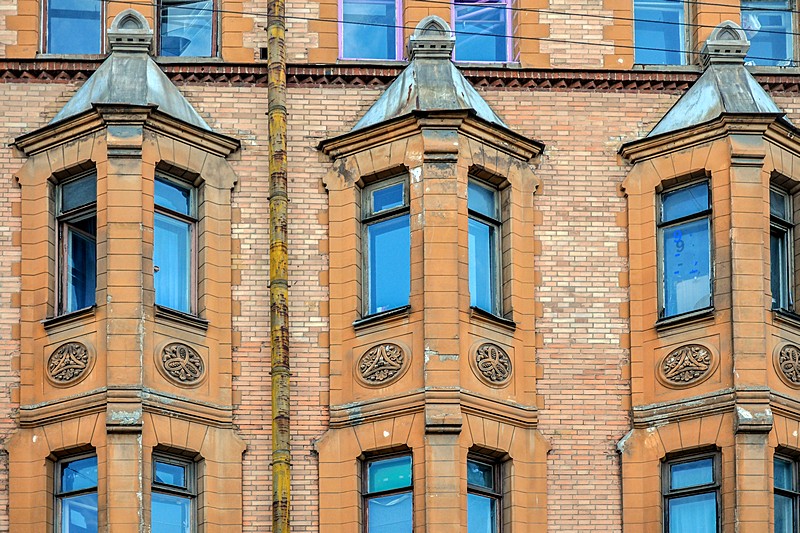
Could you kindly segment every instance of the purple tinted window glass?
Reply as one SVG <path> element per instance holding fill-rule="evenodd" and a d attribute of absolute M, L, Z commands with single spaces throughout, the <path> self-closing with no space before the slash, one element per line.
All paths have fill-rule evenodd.
<path fill-rule="evenodd" d="M 395 1 L 390 0 L 342 0 L 342 45 L 341 54 L 343 58 L 376 59 L 396 59 L 397 54 L 396 47 L 397 26 Z"/>
<path fill-rule="evenodd" d="M 456 36 L 455 59 L 459 61 L 484 61 L 495 62 L 508 60 L 507 22 L 508 12 L 506 3 L 501 1 L 481 0 L 457 0 L 455 4 L 455 30 Z"/>

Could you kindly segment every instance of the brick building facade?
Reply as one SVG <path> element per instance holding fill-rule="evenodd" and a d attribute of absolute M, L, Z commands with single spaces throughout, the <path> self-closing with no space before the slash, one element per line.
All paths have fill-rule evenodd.
<path fill-rule="evenodd" d="M 650 19 L 675 13 L 673 2 L 636 0 L 472 2 L 287 2 L 287 68 L 292 476 L 292 532 L 415 530 L 419 531 L 653 531 L 784 532 L 800 528 L 800 318 L 795 314 L 798 199 L 800 74 L 791 55 L 797 12 L 775 10 L 790 27 L 761 34 L 751 21 L 753 2 L 691 3 L 657 25 Z M 271 531 L 271 432 L 266 1 L 64 3 L 57 0 L 0 0 L 2 176 L 0 206 L 0 531 L 55 531 L 182 531 Z M 361 51 L 366 38 L 387 46 Z"/>

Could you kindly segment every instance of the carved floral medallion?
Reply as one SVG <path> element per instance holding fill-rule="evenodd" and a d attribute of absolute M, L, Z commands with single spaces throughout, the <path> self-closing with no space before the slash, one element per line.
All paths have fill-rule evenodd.
<path fill-rule="evenodd" d="M 659 379 L 665 385 L 674 388 L 690 387 L 706 380 L 714 372 L 717 362 L 710 349 L 702 345 L 696 344 L 688 344 L 677 348 L 668 353 L 663 359 L 657 371 Z"/>
<path fill-rule="evenodd" d="M 774 359 L 774 363 L 777 373 L 784 382 L 791 387 L 800 388 L 800 347 L 793 344 L 785 344 L 776 351 Z"/>
<path fill-rule="evenodd" d="M 397 344 L 387 342 L 371 347 L 357 360 L 357 376 L 366 384 L 372 386 L 383 386 L 399 378 L 407 370 L 409 357 L 405 349 Z"/>
<path fill-rule="evenodd" d="M 479 379 L 488 385 L 496 387 L 500 387 L 506 385 L 510 380 L 512 373 L 512 362 L 510 357 L 506 351 L 498 345 L 493 343 L 482 343 L 477 347 L 471 360 L 471 364 L 473 371 Z"/>
<path fill-rule="evenodd" d="M 70 386 L 80 381 L 87 376 L 94 362 L 94 354 L 88 349 L 86 345 L 80 342 L 68 342 L 58 347 L 49 357 L 47 363 L 47 376 L 56 386 Z"/>
<path fill-rule="evenodd" d="M 161 352 L 159 369 L 164 376 L 180 385 L 189 386 L 198 384 L 205 377 L 205 363 L 199 353 L 191 347 L 183 343 L 173 342 L 165 345 Z"/>

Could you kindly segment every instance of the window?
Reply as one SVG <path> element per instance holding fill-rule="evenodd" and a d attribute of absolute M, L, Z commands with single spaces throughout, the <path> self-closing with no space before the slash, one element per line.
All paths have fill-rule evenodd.
<path fill-rule="evenodd" d="M 659 265 L 661 278 L 661 318 L 670 317 L 710 307 L 711 303 L 711 255 L 710 232 L 710 195 L 707 181 L 694 183 L 662 193 L 659 214 L 659 250 L 662 257 Z"/>
<path fill-rule="evenodd" d="M 159 305 L 186 313 L 193 313 L 195 300 L 195 241 L 196 235 L 195 190 L 186 184 L 161 176 L 155 176 L 155 196 L 154 265 L 155 303 Z"/>
<path fill-rule="evenodd" d="M 411 533 L 413 521 L 412 466 L 412 458 L 409 454 L 395 457 L 378 459 L 367 461 L 364 491 L 365 533 Z"/>
<path fill-rule="evenodd" d="M 667 462 L 665 466 L 663 495 L 664 493 L 665 533 L 718 533 L 718 504 L 719 478 L 716 465 L 717 459 L 715 454 Z"/>
<path fill-rule="evenodd" d="M 774 518 L 775 524 L 774 533 L 796 533 L 797 525 L 800 520 L 800 487 L 798 487 L 798 463 L 788 458 L 775 456 L 774 461 Z"/>
<path fill-rule="evenodd" d="M 357 59 L 394 60 L 401 57 L 402 27 L 397 21 L 401 19 L 399 1 L 391 0 L 341 0 L 340 45 L 340 56 L 345 59 Z"/>
<path fill-rule="evenodd" d="M 501 482 L 499 465 L 476 458 L 470 458 L 467 463 L 468 500 L 467 505 L 468 533 L 496 533 L 500 532 L 501 492 Z"/>
<path fill-rule="evenodd" d="M 686 64 L 686 48 L 684 3 L 679 0 L 634 0 L 634 19 L 635 63 L 640 64 Z"/>
<path fill-rule="evenodd" d="M 367 290 L 364 292 L 367 296 L 366 309 L 369 315 L 408 305 L 410 289 L 410 222 L 407 183 L 404 178 L 397 178 L 370 186 L 364 190 L 364 240 L 366 247 L 364 252 Z"/>
<path fill-rule="evenodd" d="M 792 204 L 790 196 L 781 190 L 770 188 L 770 244 L 772 305 L 773 309 L 793 310 L 793 298 L 791 281 L 792 277 L 792 239 L 791 234 L 793 229 L 792 218 Z"/>
<path fill-rule="evenodd" d="M 500 272 L 499 266 L 500 248 L 499 244 L 500 226 L 498 195 L 496 190 L 470 180 L 468 187 L 469 232 L 469 275 L 470 305 L 494 314 L 499 314 Z"/>
<path fill-rule="evenodd" d="M 460 61 L 472 61 L 501 62 L 508 61 L 510 56 L 510 21 L 508 6 L 504 0 L 456 0 L 454 4 L 454 25 L 456 38 L 455 51 L 455 60 Z"/>
<path fill-rule="evenodd" d="M 153 477 L 151 497 L 151 533 L 190 533 L 196 531 L 195 522 L 195 499 L 196 495 L 194 466 L 192 462 L 172 457 L 153 455 Z"/>
<path fill-rule="evenodd" d="M 99 0 L 48 0 L 44 5 L 45 14 L 43 18 L 46 22 L 44 30 L 44 48 L 47 53 L 58 54 L 98 54 L 102 52 L 103 38 L 103 2 Z"/>
<path fill-rule="evenodd" d="M 95 305 L 96 276 L 96 174 L 93 172 L 64 182 L 58 188 L 57 210 L 59 259 L 59 295 L 58 310 L 59 314 L 69 313 Z"/>
<path fill-rule="evenodd" d="M 791 5 L 789 0 L 781 1 L 743 0 L 741 6 L 742 26 L 750 42 L 750 48 L 746 59 L 749 63 L 759 65 L 788 66 L 792 64 L 793 51 L 792 46 L 793 30 Z"/>
<path fill-rule="evenodd" d="M 216 20 L 213 0 L 161 0 L 159 8 L 159 54 L 163 56 L 202 57 L 210 57 L 215 55 L 216 49 L 214 37 L 215 33 Z"/>
<path fill-rule="evenodd" d="M 98 533 L 98 497 L 97 488 L 98 472 L 97 459 L 95 455 L 66 459 L 58 462 L 56 466 L 56 530 L 60 533 Z"/>

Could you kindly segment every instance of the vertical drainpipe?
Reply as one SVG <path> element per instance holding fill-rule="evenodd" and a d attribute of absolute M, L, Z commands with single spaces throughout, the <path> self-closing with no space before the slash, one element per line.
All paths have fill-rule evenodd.
<path fill-rule="evenodd" d="M 269 193 L 270 221 L 270 310 L 272 410 L 272 477 L 273 491 L 272 514 L 272 533 L 290 533 L 290 491 L 291 469 L 290 432 L 290 389 L 288 293 L 288 255 L 287 222 L 288 200 L 287 173 L 287 152 L 285 28 L 285 0 L 268 0 L 268 111 L 269 161 L 270 188 Z"/>

